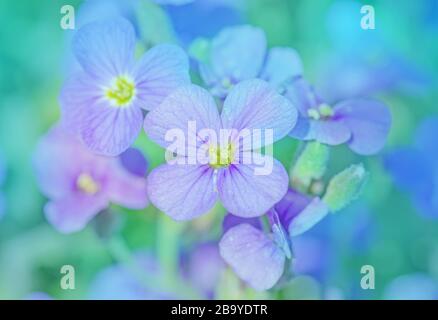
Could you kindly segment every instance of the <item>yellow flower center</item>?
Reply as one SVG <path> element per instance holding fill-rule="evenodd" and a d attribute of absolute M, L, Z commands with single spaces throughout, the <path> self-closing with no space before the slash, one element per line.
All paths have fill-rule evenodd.
<path fill-rule="evenodd" d="M 308 117 L 314 120 L 326 119 L 332 117 L 334 113 L 332 108 L 327 104 L 322 104 L 317 107 L 319 108 L 312 108 L 308 109 L 307 113 Z"/>
<path fill-rule="evenodd" d="M 89 174 L 83 173 L 82 172 L 77 179 L 76 183 L 79 190 L 89 195 L 93 195 L 97 193 L 100 189 L 98 184 Z"/>
<path fill-rule="evenodd" d="M 118 76 L 115 80 L 112 86 L 106 90 L 106 97 L 116 106 L 121 107 L 126 105 L 131 102 L 135 95 L 135 86 L 134 82 L 129 78 L 125 76 Z"/>
<path fill-rule="evenodd" d="M 226 147 L 221 148 L 217 146 L 211 145 L 208 150 L 209 154 L 210 166 L 215 169 L 217 169 L 227 167 L 232 163 L 234 158 L 235 148 L 233 144 L 229 143 Z"/>

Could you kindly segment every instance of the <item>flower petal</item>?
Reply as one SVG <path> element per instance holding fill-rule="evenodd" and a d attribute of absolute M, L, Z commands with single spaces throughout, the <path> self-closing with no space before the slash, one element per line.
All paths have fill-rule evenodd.
<path fill-rule="evenodd" d="M 72 135 L 61 129 L 60 125 L 55 125 L 47 134 L 40 139 L 38 143 L 32 159 L 34 171 L 36 175 L 37 182 L 41 190 L 47 197 L 54 198 L 63 196 L 71 192 L 72 182 L 80 171 L 84 162 L 87 162 L 90 156 L 84 146 Z"/>
<path fill-rule="evenodd" d="M 171 141 L 165 141 L 166 134 L 172 130 L 181 130 L 185 138 L 189 140 L 191 135 L 196 136 L 200 129 L 211 129 L 217 132 L 220 127 L 220 118 L 215 101 L 209 92 L 199 86 L 193 85 L 188 85 L 177 89 L 165 99 L 161 105 L 147 114 L 144 124 L 144 128 L 150 139 L 165 148 L 171 144 Z M 190 130 L 189 121 L 196 125 L 196 130 Z"/>
<path fill-rule="evenodd" d="M 73 49 L 77 59 L 87 73 L 97 78 L 109 80 L 116 76 L 124 74 L 130 70 L 134 61 L 135 33 L 133 26 L 126 19 L 120 18 L 115 18 L 110 20 L 103 20 L 90 23 L 84 26 L 78 30 L 73 39 Z"/>
<path fill-rule="evenodd" d="M 294 49 L 283 47 L 274 47 L 269 51 L 266 63 L 264 68 L 260 76 L 263 79 L 267 81 L 278 89 L 281 89 L 280 86 L 284 85 L 286 81 L 290 81 L 295 77 L 300 76 L 303 72 L 303 68 L 301 60 L 298 54 Z"/>
<path fill-rule="evenodd" d="M 217 193 L 215 192 L 214 177 L 214 171 L 208 166 L 184 165 L 175 164 L 175 165 L 164 164 L 153 170 L 149 175 L 147 181 L 147 187 L 150 200 L 156 207 L 176 220 L 190 220 L 208 212 L 213 207 L 217 200 Z"/>
<path fill-rule="evenodd" d="M 47 219 L 57 230 L 63 233 L 70 233 L 78 231 L 84 228 L 89 221 L 102 210 L 106 208 L 108 204 L 106 198 L 101 195 L 95 196 L 87 196 L 79 194 L 72 194 L 61 199 L 50 202 L 44 208 Z"/>
<path fill-rule="evenodd" d="M 350 139 L 351 135 L 350 129 L 344 122 L 332 119 L 326 120 L 311 120 L 308 134 L 305 138 L 305 140 L 315 140 L 321 143 L 331 145 L 338 145 L 346 142 Z"/>
<path fill-rule="evenodd" d="M 262 223 L 260 218 L 259 217 L 251 218 L 243 218 L 229 213 L 223 218 L 222 229 L 224 234 L 226 232 L 233 227 L 244 223 L 249 224 L 258 229 L 262 230 Z"/>
<path fill-rule="evenodd" d="M 246 218 L 255 217 L 259 216 L 265 213 L 277 202 L 282 199 L 287 191 L 288 181 L 288 175 L 281 163 L 274 159 L 266 156 L 266 164 L 272 163 L 272 168 L 267 168 L 266 174 L 256 174 L 259 167 L 253 164 L 245 165 L 247 164 L 232 165 L 228 168 L 220 171 L 218 177 L 218 189 L 220 198 L 225 208 L 234 215 Z"/>
<path fill-rule="evenodd" d="M 61 122 L 63 127 L 74 133 L 78 133 L 83 121 L 83 116 L 87 111 L 88 107 L 100 103 L 103 93 L 101 87 L 102 81 L 92 77 L 86 73 L 80 72 L 69 78 L 63 86 L 59 97 L 61 109 Z"/>
<path fill-rule="evenodd" d="M 133 105 L 125 107 L 113 107 L 103 101 L 99 103 L 88 107 L 86 112 L 84 112 L 82 122 L 79 131 L 81 137 L 86 146 L 94 152 L 100 154 L 107 156 L 115 156 L 119 155 L 130 147 L 134 142 L 141 130 L 143 121 L 143 115 L 141 110 Z"/>
<path fill-rule="evenodd" d="M 227 263 L 231 266 L 238 276 L 256 290 L 267 290 L 273 287 L 280 278 L 284 270 L 285 256 L 281 248 L 277 247 L 273 240 L 260 230 L 248 224 L 241 224 L 230 229 L 222 238 L 219 245 L 221 255 Z"/>
<path fill-rule="evenodd" d="M 108 182 L 107 188 L 108 195 L 111 201 L 113 202 L 131 209 L 143 209 L 148 205 L 146 186 L 146 179 L 132 174 L 122 167 L 120 163 L 114 161 L 111 171 L 111 176 Z"/>
<path fill-rule="evenodd" d="M 162 102 L 164 98 L 181 85 L 185 85 L 190 83 L 189 68 L 188 58 L 182 49 L 174 45 L 163 44 L 154 47 L 146 52 L 136 66 L 133 72 L 136 85 L 136 98 L 140 100 L 139 104 L 143 109 L 150 110 L 156 107 Z"/>
<path fill-rule="evenodd" d="M 311 228 L 320 221 L 328 214 L 329 210 L 327 206 L 319 197 L 314 197 L 311 201 L 300 213 L 293 218 L 288 227 L 288 229 L 290 236 L 297 236 L 305 232 Z"/>
<path fill-rule="evenodd" d="M 362 99 L 354 99 L 341 102 L 334 106 L 335 115 L 341 118 L 345 125 L 350 129 L 352 134 L 349 143 L 349 147 L 355 152 L 362 155 L 368 155 L 375 154 L 383 148 L 391 126 L 391 115 L 389 110 L 386 105 L 379 101 Z"/>
<path fill-rule="evenodd" d="M 286 86 L 286 91 L 284 96 L 289 99 L 292 103 L 298 110 L 301 116 L 306 117 L 308 116 L 308 109 L 317 107 L 319 105 L 323 102 L 317 94 L 312 86 L 302 77 L 298 77 Z"/>
<path fill-rule="evenodd" d="M 269 129 L 273 129 L 273 142 L 277 141 L 287 135 L 295 125 L 297 117 L 297 111 L 289 101 L 275 91 L 267 82 L 256 79 L 242 82 L 236 85 L 231 91 L 225 100 L 221 116 L 223 127 L 229 129 L 243 130 L 244 129 L 255 130 L 255 129 L 263 131 Z"/>
<path fill-rule="evenodd" d="M 232 83 L 236 83 L 243 80 L 257 77 L 262 67 L 266 52 L 266 40 L 265 35 L 262 29 L 254 27 L 248 25 L 225 28 L 212 40 L 211 47 L 211 53 L 209 65 L 204 68 L 214 75 L 216 84 L 221 84 L 225 79 Z M 206 79 L 207 85 L 211 85 L 209 77 Z"/>
<path fill-rule="evenodd" d="M 124 152 L 120 155 L 119 160 L 120 158 L 120 164 L 129 172 L 136 176 L 141 177 L 145 177 L 148 169 L 149 165 L 148 161 L 140 150 L 136 148 L 129 148 Z"/>

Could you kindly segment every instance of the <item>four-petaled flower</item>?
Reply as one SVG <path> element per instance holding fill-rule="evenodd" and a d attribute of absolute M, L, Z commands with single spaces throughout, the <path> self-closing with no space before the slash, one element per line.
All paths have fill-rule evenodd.
<path fill-rule="evenodd" d="M 176 128 L 186 133 L 190 131 L 190 122 L 196 122 L 198 131 L 192 133 L 196 135 L 196 139 L 188 149 L 207 150 L 209 163 L 164 164 L 153 170 L 148 177 L 148 192 L 151 202 L 158 208 L 176 220 L 185 220 L 197 217 L 209 211 L 219 198 L 226 209 L 236 215 L 244 217 L 260 216 L 282 198 L 287 190 L 288 176 L 283 166 L 276 160 L 266 154 L 262 155 L 272 163 L 271 173 L 263 175 L 255 175 L 256 163 L 244 163 L 243 159 L 250 159 L 259 154 L 249 144 L 239 142 L 239 133 L 255 129 L 265 130 L 270 129 L 273 133 L 272 142 L 279 140 L 288 134 L 295 123 L 297 112 L 291 103 L 272 89 L 269 84 L 261 80 L 248 80 L 235 85 L 225 100 L 220 115 L 213 97 L 203 88 L 193 85 L 179 88 L 165 99 L 162 104 L 147 115 L 145 121 L 145 130 L 151 139 L 166 149 L 172 144 L 166 138 L 166 133 Z M 219 134 L 222 129 L 234 130 L 237 134 L 231 135 L 225 144 L 217 145 L 200 135 L 202 129 L 210 129 Z M 186 158 L 188 153 L 180 152 L 179 157 Z M 261 141 L 260 148 L 267 141 Z"/>
<path fill-rule="evenodd" d="M 294 49 L 285 47 L 274 47 L 267 51 L 266 35 L 262 29 L 246 25 L 233 27 L 225 28 L 214 38 L 208 46 L 207 52 L 199 62 L 199 70 L 202 78 L 213 94 L 222 98 L 226 96 L 229 91 L 233 86 L 241 81 L 255 78 L 259 78 L 268 82 L 282 93 L 285 84 L 296 76 L 302 74 L 302 64 L 297 53 Z"/>
<path fill-rule="evenodd" d="M 82 230 L 90 220 L 101 211 L 109 206 L 110 202 L 134 209 L 141 209 L 147 206 L 146 181 L 143 170 L 143 176 L 136 176 L 123 166 L 119 158 L 109 158 L 93 154 L 79 142 L 76 137 L 57 126 L 50 130 L 48 134 L 41 139 L 34 154 L 34 166 L 38 183 L 41 190 L 50 200 L 44 209 L 47 218 L 51 224 L 61 232 L 66 233 Z"/>
<path fill-rule="evenodd" d="M 111 156 L 117 156 L 130 147 L 140 132 L 143 121 L 143 115 L 142 110 L 153 110 L 172 91 L 180 85 L 189 83 L 188 59 L 185 53 L 175 45 L 159 45 L 147 51 L 136 64 L 134 57 L 136 39 L 134 29 L 128 21 L 121 18 L 116 19 L 99 21 L 88 24 L 79 29 L 73 40 L 73 49 L 76 57 L 84 70 L 73 76 L 63 87 L 60 100 L 63 124 L 72 131 L 78 134 L 87 147 L 96 153 Z"/>
<path fill-rule="evenodd" d="M 347 143 L 351 150 L 362 155 L 370 155 L 376 153 L 382 149 L 385 144 L 391 125 L 391 115 L 389 110 L 385 104 L 376 100 L 368 99 L 351 99 L 339 102 L 332 106 L 324 102 L 317 94 L 312 86 L 303 77 L 296 77 L 287 87 L 285 96 L 292 101 L 299 111 L 298 121 L 290 136 L 302 140 L 315 140 L 321 143 L 332 145 L 338 145 Z"/>
<path fill-rule="evenodd" d="M 290 238 L 304 233 L 326 216 L 329 210 L 326 204 L 318 197 L 312 198 L 289 188 L 283 199 L 267 212 L 268 221 L 271 229 L 269 233 L 265 232 L 260 218 L 245 219 L 228 214 L 223 222 L 224 234 L 219 244 L 221 255 L 241 279 L 257 290 L 266 290 L 271 288 L 278 282 L 284 271 L 286 259 L 292 259 L 292 248 Z"/>

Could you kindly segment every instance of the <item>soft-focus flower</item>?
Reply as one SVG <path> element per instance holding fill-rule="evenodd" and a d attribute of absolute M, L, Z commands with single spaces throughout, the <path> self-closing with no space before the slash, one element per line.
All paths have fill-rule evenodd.
<path fill-rule="evenodd" d="M 414 138 L 414 143 L 410 146 L 400 147 L 389 152 L 385 156 L 384 161 L 385 167 L 392 177 L 395 183 L 395 185 L 410 193 L 414 206 L 423 214 L 429 217 L 438 217 L 438 165 L 437 161 L 438 155 L 438 149 L 436 146 L 436 139 L 438 136 L 438 117 L 426 119 L 419 127 Z"/>
<path fill-rule="evenodd" d="M 370 155 L 379 151 L 383 148 L 391 126 L 391 115 L 389 110 L 385 104 L 376 100 L 366 99 L 352 99 L 339 102 L 332 106 L 323 101 L 318 95 L 310 84 L 303 77 L 298 77 L 291 82 L 287 87 L 285 96 L 291 100 L 299 110 L 299 114 L 297 124 L 290 134 L 292 137 L 303 140 L 315 140 L 321 143 L 332 145 L 336 145 L 347 143 L 351 150 L 362 155 Z"/>
<path fill-rule="evenodd" d="M 184 52 L 178 47 L 171 45 L 159 45 L 146 52 L 137 63 L 134 58 L 135 36 L 133 27 L 127 20 L 120 18 L 115 18 L 111 20 L 104 20 L 91 23 L 84 26 L 75 34 L 73 41 L 73 49 L 76 57 L 84 70 L 70 78 L 64 86 L 60 98 L 63 124 L 70 130 L 78 134 L 86 146 L 93 151 L 100 154 L 113 156 L 121 154 L 134 142 L 141 130 L 143 119 L 142 110 L 153 110 L 172 91 L 179 86 L 189 82 L 188 65 L 188 60 Z"/>
<path fill-rule="evenodd" d="M 438 300 L 438 284 L 436 280 L 426 274 L 418 273 L 413 273 L 401 276 L 400 276 L 391 281 L 385 288 L 383 298 L 387 300 Z"/>
<path fill-rule="evenodd" d="M 164 7 L 170 19 L 175 33 L 184 45 L 189 45 L 195 39 L 199 37 L 205 37 L 209 38 L 213 36 L 223 28 L 227 26 L 242 24 L 243 19 L 243 15 L 236 6 L 237 1 L 209 0 L 193 1 L 184 5 L 168 5 Z M 172 2 L 179 1 L 183 1 L 188 2 L 188 0 L 171 0 Z M 170 0 L 158 0 L 168 2 Z"/>
<path fill-rule="evenodd" d="M 183 272 L 190 283 L 207 297 L 212 299 L 214 296 L 214 291 L 219 283 L 221 274 L 225 267 L 225 264 L 219 253 L 217 243 L 203 243 L 196 246 L 187 255 L 183 256 L 182 265 Z"/>
<path fill-rule="evenodd" d="M 150 254 L 141 252 L 134 255 L 133 260 L 133 264 L 121 265 L 123 264 L 117 264 L 106 268 L 97 274 L 90 287 L 88 298 L 96 300 L 161 300 L 176 299 L 175 295 L 157 286 L 164 281 L 162 269 L 156 260 Z M 153 279 L 154 283 L 148 282 L 148 279 Z M 143 273 L 146 277 L 142 278 Z"/>
<path fill-rule="evenodd" d="M 148 177 L 148 191 L 151 202 L 158 208 L 176 220 L 186 220 L 195 218 L 209 211 L 219 198 L 228 211 L 241 217 L 252 217 L 261 215 L 282 198 L 287 191 L 288 177 L 283 166 L 269 155 L 261 155 L 253 149 L 253 145 L 241 144 L 239 134 L 247 130 L 273 130 L 272 143 L 284 137 L 293 127 L 296 116 L 296 110 L 285 98 L 275 92 L 266 82 L 254 79 L 242 82 L 235 86 L 225 100 L 221 114 L 219 114 L 215 101 L 209 92 L 195 85 L 179 88 L 164 100 L 162 104 L 147 115 L 145 121 L 145 130 L 150 138 L 166 149 L 173 144 L 166 138 L 166 133 L 177 128 L 185 134 L 191 134 L 195 136 L 193 144 L 188 146 L 189 150 L 204 153 L 208 150 L 205 164 L 197 163 L 192 165 L 189 160 L 184 163 L 164 164 L 153 170 Z M 221 129 L 233 131 L 227 138 L 227 143 L 218 144 L 200 135 L 203 129 L 212 130 L 219 138 Z M 254 174 L 260 166 L 253 162 L 245 163 L 244 159 L 253 159 L 257 156 L 261 156 L 272 164 L 269 174 Z M 177 155 L 185 161 L 188 156 L 186 150 L 176 150 Z M 195 133 L 189 124 L 195 122 L 197 130 Z M 268 142 L 260 141 L 260 149 Z"/>
<path fill-rule="evenodd" d="M 275 87 L 280 91 L 284 90 L 283 86 L 289 81 L 302 73 L 302 64 L 296 51 L 290 48 L 282 47 L 274 47 L 268 51 L 265 34 L 262 29 L 247 25 L 242 26 L 230 27 L 224 29 L 207 45 L 206 52 L 197 57 L 200 59 L 199 64 L 200 73 L 206 85 L 211 89 L 212 93 L 220 97 L 224 97 L 234 85 L 244 80 L 255 78 L 259 78 L 265 80 Z"/>
<path fill-rule="evenodd" d="M 41 139 L 35 152 L 33 162 L 38 184 L 41 190 L 50 200 L 44 209 L 46 216 L 50 223 L 61 232 L 67 233 L 82 230 L 91 219 L 112 202 L 133 209 L 141 209 L 147 206 L 146 183 L 144 177 L 136 176 L 123 167 L 118 158 L 109 158 L 96 155 L 92 153 L 79 142 L 74 136 L 57 126 L 50 130 L 48 134 Z"/>
<path fill-rule="evenodd" d="M 293 255 L 290 239 L 307 231 L 327 215 L 329 209 L 319 197 L 312 198 L 290 189 L 284 198 L 273 207 L 267 214 L 270 232 L 265 232 L 260 218 L 244 219 L 228 215 L 224 221 L 224 234 L 219 244 L 221 255 L 241 279 L 257 290 L 266 290 L 271 288 L 278 282 L 284 271 L 286 259 L 292 259 Z"/>

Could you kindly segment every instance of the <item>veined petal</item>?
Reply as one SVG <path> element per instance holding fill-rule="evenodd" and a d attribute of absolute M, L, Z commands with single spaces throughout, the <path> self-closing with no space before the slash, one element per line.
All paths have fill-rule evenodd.
<path fill-rule="evenodd" d="M 287 191 L 288 181 L 288 175 L 281 163 L 273 158 L 266 158 L 267 163 L 271 162 L 272 168 L 266 168 L 266 173 L 261 174 L 257 174 L 257 169 L 261 168 L 253 164 L 243 164 L 233 165 L 220 171 L 218 175 L 218 186 L 219 196 L 225 208 L 234 215 L 246 218 L 255 217 L 259 216 L 265 213 L 283 197 Z"/>
<path fill-rule="evenodd" d="M 279 94 L 267 83 L 261 80 L 254 79 L 242 82 L 236 85 L 231 91 L 225 100 L 221 116 L 223 128 L 241 130 L 245 129 L 252 130 L 261 130 L 262 132 L 269 129 L 273 130 L 273 142 L 277 141 L 287 135 L 295 125 L 297 118 L 297 111 L 293 105 L 285 98 Z M 263 141 L 265 146 L 267 141 Z"/>
<path fill-rule="evenodd" d="M 341 102 L 334 106 L 335 116 L 340 117 L 345 124 L 351 131 L 351 139 L 348 144 L 351 149 L 358 154 L 367 155 L 375 154 L 383 148 L 391 126 L 391 115 L 389 110 L 386 105 L 379 101 L 362 99 L 353 99 Z"/>
<path fill-rule="evenodd" d="M 126 19 L 120 18 L 116 18 L 109 20 L 103 20 L 94 22 L 87 24 L 78 30 L 73 39 L 73 49 L 77 59 L 87 73 L 97 78 L 104 79 L 109 82 L 113 77 L 125 74 L 131 69 L 134 61 L 135 33 L 133 26 Z"/>
<path fill-rule="evenodd" d="M 87 108 L 94 105 L 101 103 L 104 93 L 101 84 L 101 80 L 94 78 L 86 73 L 80 72 L 69 78 L 63 86 L 59 99 L 61 108 L 61 118 L 62 126 L 72 132 L 78 133 L 83 121 L 83 117 L 86 112 L 88 112 Z"/>
<path fill-rule="evenodd" d="M 346 142 L 350 139 L 351 135 L 350 129 L 344 122 L 336 120 L 330 119 L 325 120 L 310 120 L 310 126 L 308 134 L 305 138 L 305 140 L 315 140 L 321 143 L 332 145 L 338 145 Z"/>
<path fill-rule="evenodd" d="M 242 26 L 224 28 L 213 40 L 211 46 L 211 55 L 208 67 L 216 77 L 218 83 L 225 81 L 232 83 L 236 83 L 240 81 L 256 77 L 259 73 L 263 64 L 266 52 L 266 40 L 265 35 L 262 29 L 247 25 Z"/>
<path fill-rule="evenodd" d="M 136 86 L 136 98 L 140 100 L 139 104 L 143 109 L 150 110 L 156 107 L 162 102 L 164 98 L 181 85 L 185 85 L 190 83 L 189 68 L 188 58 L 182 49 L 174 45 L 162 44 L 164 45 L 158 45 L 147 51 L 137 64 L 133 72 Z"/>
<path fill-rule="evenodd" d="M 174 164 L 174 165 L 164 164 L 153 170 L 149 175 L 147 181 L 147 187 L 150 200 L 156 207 L 176 220 L 189 220 L 205 214 L 213 207 L 217 200 L 217 194 L 215 190 L 214 177 L 214 171 L 207 165 L 203 166 Z"/>
<path fill-rule="evenodd" d="M 81 124 L 79 130 L 80 136 L 87 147 L 94 152 L 100 154 L 107 156 L 115 156 L 119 155 L 130 147 L 134 142 L 141 130 L 143 122 L 143 115 L 140 109 L 133 105 L 125 107 L 116 107 L 109 105 L 105 100 L 88 107 L 87 112 L 84 112 Z"/>
<path fill-rule="evenodd" d="M 166 134 L 178 130 L 184 135 L 185 139 L 190 140 L 191 136 L 195 137 L 195 145 L 202 140 L 198 135 L 200 129 L 211 129 L 217 132 L 220 128 L 220 118 L 215 101 L 209 92 L 199 86 L 193 85 L 188 85 L 177 89 L 166 98 L 160 106 L 148 113 L 144 123 L 144 128 L 150 139 L 165 148 L 170 145 L 172 141 L 166 141 Z"/>
<path fill-rule="evenodd" d="M 219 246 L 221 255 L 227 263 L 231 266 L 238 276 L 256 290 L 267 290 L 273 287 L 280 278 L 284 271 L 285 255 L 281 248 L 278 247 L 271 238 L 258 229 L 248 224 L 240 224 L 227 231 L 220 241 Z"/>
<path fill-rule="evenodd" d="M 303 68 L 301 60 L 298 54 L 294 49 L 283 47 L 274 47 L 269 51 L 266 63 L 260 77 L 265 80 L 278 89 L 284 89 L 280 87 L 286 84 L 286 81 L 289 81 L 298 76 L 302 75 L 303 71 Z"/>
<path fill-rule="evenodd" d="M 148 205 L 146 186 L 146 179 L 132 174 L 122 167 L 120 163 L 115 160 L 112 165 L 111 170 L 111 175 L 107 184 L 107 191 L 109 199 L 113 202 L 131 209 L 143 209 Z"/>
<path fill-rule="evenodd" d="M 298 110 L 301 116 L 306 117 L 310 108 L 314 108 L 321 104 L 322 102 L 321 98 L 317 95 L 313 87 L 302 77 L 298 77 L 286 86 L 286 91 L 284 96 L 289 99 L 292 103 Z"/>
<path fill-rule="evenodd" d="M 71 194 L 63 198 L 48 203 L 45 207 L 45 213 L 48 220 L 59 232 L 68 233 L 79 231 L 84 228 L 89 221 L 102 210 L 106 208 L 108 204 L 107 200 L 103 195 L 89 196 L 78 194 Z"/>

